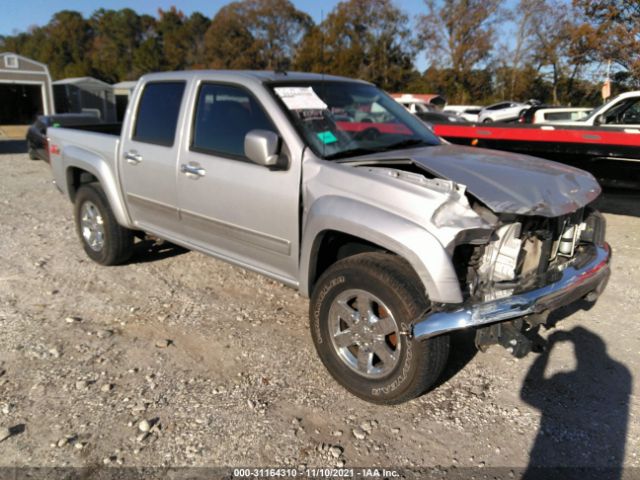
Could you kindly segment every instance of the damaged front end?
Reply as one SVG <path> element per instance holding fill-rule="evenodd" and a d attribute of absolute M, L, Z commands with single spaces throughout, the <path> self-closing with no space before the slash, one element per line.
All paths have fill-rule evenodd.
<path fill-rule="evenodd" d="M 546 322 L 550 312 L 584 298 L 593 302 L 604 288 L 610 274 L 609 263 L 611 252 L 604 240 L 605 224 L 603 217 L 590 206 L 602 191 L 597 182 L 589 173 L 574 168 L 532 157 L 479 149 L 468 149 L 444 145 L 406 151 L 400 158 L 397 151 L 368 156 L 358 162 L 358 166 L 389 173 L 390 168 L 399 179 L 418 178 L 430 190 L 450 181 L 450 199 L 442 203 L 431 215 L 430 221 L 451 258 L 459 281 L 463 302 L 459 304 L 433 304 L 429 312 L 414 324 L 412 334 L 418 341 L 461 329 L 476 328 L 476 344 L 482 349 L 492 344 L 502 344 L 518 356 L 525 356 L 534 346 L 529 335 Z"/>
<path fill-rule="evenodd" d="M 545 323 L 550 312 L 581 299 L 593 302 L 604 288 L 609 276 L 610 247 L 604 242 L 605 224 L 602 215 L 588 206 L 569 214 L 553 218 L 504 215 L 497 219 L 497 226 L 489 242 L 482 245 L 458 245 L 454 253 L 454 260 L 465 296 L 465 303 L 455 306 L 435 306 L 426 317 L 414 324 L 413 335 L 419 340 L 470 327 L 476 327 L 476 344 L 481 350 L 493 344 L 500 344 L 519 357 L 524 356 L 535 347 L 537 327 Z"/>

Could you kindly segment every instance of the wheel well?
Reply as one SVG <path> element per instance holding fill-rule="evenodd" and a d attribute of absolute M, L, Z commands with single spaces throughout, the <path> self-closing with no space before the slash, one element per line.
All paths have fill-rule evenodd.
<path fill-rule="evenodd" d="M 371 252 L 386 252 L 386 249 L 373 243 L 351 235 L 335 231 L 326 231 L 316 240 L 311 257 L 314 261 L 310 267 L 309 274 L 309 290 L 312 291 L 315 284 L 324 271 L 337 261 L 357 254 Z"/>
<path fill-rule="evenodd" d="M 80 168 L 74 167 L 70 167 L 67 171 L 67 179 L 68 193 L 71 201 L 74 202 L 76 194 L 78 190 L 82 185 L 90 183 L 97 182 L 98 180 L 95 176 L 89 172 Z"/>

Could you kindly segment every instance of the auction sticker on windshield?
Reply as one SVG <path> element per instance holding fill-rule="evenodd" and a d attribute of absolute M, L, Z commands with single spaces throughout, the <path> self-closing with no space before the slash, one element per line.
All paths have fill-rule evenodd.
<path fill-rule="evenodd" d="M 286 106 L 290 110 L 323 110 L 328 108 L 327 104 L 321 100 L 314 91 L 312 87 L 275 87 L 274 90 L 278 96 L 282 99 Z"/>

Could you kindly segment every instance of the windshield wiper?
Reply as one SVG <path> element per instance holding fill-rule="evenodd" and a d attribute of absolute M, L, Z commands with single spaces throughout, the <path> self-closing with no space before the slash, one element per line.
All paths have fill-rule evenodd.
<path fill-rule="evenodd" d="M 358 148 L 348 149 L 331 154 L 324 157 L 325 159 L 330 160 L 338 159 L 353 156 L 364 155 L 377 152 L 381 150 L 370 148 L 364 148 L 360 147 Z"/>
<path fill-rule="evenodd" d="M 433 146 L 433 144 L 429 143 L 422 139 L 410 138 L 394 143 L 373 148 L 362 148 L 362 147 L 344 150 L 327 156 L 324 158 L 329 160 L 338 159 L 353 156 L 382 152 L 414 146 Z"/>

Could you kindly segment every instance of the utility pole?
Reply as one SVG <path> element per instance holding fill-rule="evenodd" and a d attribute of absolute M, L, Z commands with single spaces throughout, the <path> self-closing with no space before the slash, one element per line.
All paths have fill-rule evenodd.
<path fill-rule="evenodd" d="M 611 60 L 608 60 L 607 68 L 607 72 L 606 79 L 603 86 L 601 91 L 602 97 L 606 103 L 607 99 L 611 97 L 611 82 L 610 78 L 611 64 Z"/>

